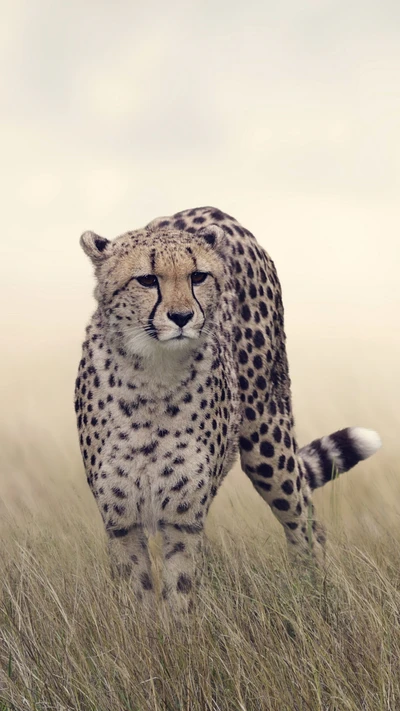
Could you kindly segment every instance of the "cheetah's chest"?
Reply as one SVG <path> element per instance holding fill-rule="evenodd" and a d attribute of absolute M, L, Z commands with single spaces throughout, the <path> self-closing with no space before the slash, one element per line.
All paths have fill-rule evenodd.
<path fill-rule="evenodd" d="M 209 365 L 205 363 L 191 383 L 178 383 L 174 389 L 148 382 L 144 384 L 142 375 L 124 374 L 120 363 L 115 373 L 106 371 L 101 358 L 95 360 L 98 377 L 97 400 L 92 406 L 97 411 L 94 419 L 86 420 L 83 436 L 90 439 L 89 460 L 95 457 L 94 475 L 89 482 L 110 526 L 117 522 L 120 527 L 141 523 L 151 529 L 156 527 L 158 521 L 168 515 L 168 509 L 181 510 L 190 502 L 190 507 L 199 509 L 202 501 L 211 499 L 232 464 L 237 452 L 237 435 L 240 417 L 236 385 L 226 380 L 226 373 L 217 371 L 211 379 Z M 99 428 L 101 443 L 96 437 Z"/>

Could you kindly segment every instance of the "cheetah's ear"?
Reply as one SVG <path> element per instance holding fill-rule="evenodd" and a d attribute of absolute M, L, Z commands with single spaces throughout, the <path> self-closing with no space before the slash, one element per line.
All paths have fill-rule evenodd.
<path fill-rule="evenodd" d="M 87 231 L 80 236 L 80 244 L 84 251 L 95 265 L 97 265 L 106 260 L 110 256 L 111 250 L 111 241 L 96 234 L 90 231 Z"/>
<path fill-rule="evenodd" d="M 221 247 L 224 242 L 225 234 L 223 228 L 216 224 L 211 224 L 201 229 L 196 233 L 196 237 L 198 237 L 202 239 L 218 251 Z"/>

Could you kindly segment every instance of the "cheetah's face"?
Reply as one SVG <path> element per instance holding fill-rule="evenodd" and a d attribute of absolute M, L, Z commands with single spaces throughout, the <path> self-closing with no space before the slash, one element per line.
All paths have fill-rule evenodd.
<path fill-rule="evenodd" d="M 173 230 L 140 231 L 124 235 L 111 242 L 89 232 L 81 236 L 81 244 L 84 250 L 91 258 L 96 268 L 97 283 L 95 294 L 112 330 L 122 341 L 128 352 L 146 356 L 163 351 L 190 349 L 198 345 L 198 339 L 204 337 L 213 330 L 213 316 L 218 306 L 225 278 L 225 267 L 222 253 L 224 234 L 222 227 L 212 225 L 193 235 Z"/>

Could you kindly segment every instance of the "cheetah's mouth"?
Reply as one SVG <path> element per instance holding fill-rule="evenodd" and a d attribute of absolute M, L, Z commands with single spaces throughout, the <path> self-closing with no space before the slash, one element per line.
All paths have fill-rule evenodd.
<path fill-rule="evenodd" d="M 162 342 L 166 344 L 172 345 L 180 343 L 181 344 L 188 343 L 194 340 L 193 336 L 190 336 L 182 332 L 180 332 L 180 333 L 164 340 Z"/>
<path fill-rule="evenodd" d="M 188 344 L 192 342 L 196 342 L 201 334 L 195 328 L 195 330 L 191 328 L 188 334 L 184 329 L 180 329 L 179 332 L 175 332 L 175 334 L 171 334 L 163 338 L 159 338 L 160 342 L 167 344 L 174 345 L 174 344 L 178 345 L 178 343 L 181 345 Z"/>

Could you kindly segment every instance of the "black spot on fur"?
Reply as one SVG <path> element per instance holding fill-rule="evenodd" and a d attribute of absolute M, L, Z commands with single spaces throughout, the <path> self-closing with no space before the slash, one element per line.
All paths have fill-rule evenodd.
<path fill-rule="evenodd" d="M 150 591 L 153 587 L 151 580 L 147 572 L 142 572 L 140 576 L 140 581 L 144 590 Z"/>
<path fill-rule="evenodd" d="M 168 405 L 166 409 L 167 414 L 171 416 L 171 417 L 175 417 L 180 411 L 179 407 L 174 405 Z"/>
<path fill-rule="evenodd" d="M 274 449 L 273 445 L 269 442 L 268 441 L 264 441 L 260 443 L 260 452 L 263 456 L 268 457 L 270 458 L 274 456 Z"/>
<path fill-rule="evenodd" d="M 261 463 L 256 469 L 257 474 L 258 474 L 263 477 L 268 478 L 272 478 L 274 473 L 273 467 L 270 465 L 266 463 Z"/>
<path fill-rule="evenodd" d="M 290 509 L 290 505 L 288 501 L 287 500 L 278 498 L 279 499 L 275 499 L 272 501 L 272 505 L 276 508 L 281 511 L 287 511 Z"/>
<path fill-rule="evenodd" d="M 180 503 L 176 509 L 178 514 L 182 514 L 186 512 L 190 509 L 190 503 L 185 501 L 185 502 Z"/>
<path fill-rule="evenodd" d="M 178 578 L 177 583 L 177 591 L 183 594 L 189 594 L 192 588 L 192 583 L 191 578 L 187 575 L 183 573 L 181 573 Z"/>
<path fill-rule="evenodd" d="M 253 449 L 253 445 L 251 441 L 244 437 L 240 437 L 239 442 L 241 450 L 242 449 L 245 451 L 250 451 Z"/>
<path fill-rule="evenodd" d="M 284 481 L 282 485 L 281 486 L 282 490 L 288 495 L 290 495 L 292 494 L 294 490 L 294 486 L 292 481 L 288 479 L 289 480 Z"/>

